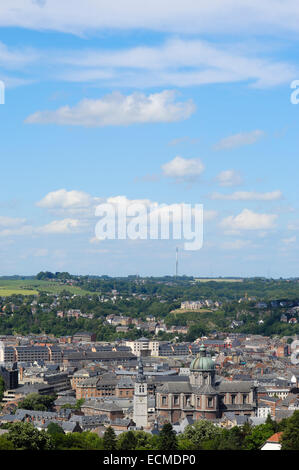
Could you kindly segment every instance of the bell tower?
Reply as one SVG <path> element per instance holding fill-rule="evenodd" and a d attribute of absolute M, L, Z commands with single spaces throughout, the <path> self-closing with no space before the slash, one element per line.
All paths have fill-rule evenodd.
<path fill-rule="evenodd" d="M 202 343 L 199 354 L 192 362 L 190 366 L 190 381 L 191 385 L 200 387 L 204 385 L 209 385 L 213 387 L 215 380 L 215 367 L 214 363 L 212 359 L 206 355 L 206 349 Z"/>
<path fill-rule="evenodd" d="M 140 357 L 138 363 L 138 369 L 137 378 L 135 384 L 133 406 L 133 419 L 135 423 L 137 428 L 143 428 L 143 429 L 148 427 L 148 399 L 147 386 L 146 379 L 143 372 L 143 365 Z"/>

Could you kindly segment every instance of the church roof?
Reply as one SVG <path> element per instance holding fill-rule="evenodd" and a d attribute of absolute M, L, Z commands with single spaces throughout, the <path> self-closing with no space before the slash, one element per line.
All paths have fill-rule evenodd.
<path fill-rule="evenodd" d="M 209 384 L 204 384 L 206 385 L 203 385 L 197 389 L 196 388 L 196 393 L 200 394 L 209 395 L 217 395 L 218 393 L 218 392 L 213 386 Z"/>
<path fill-rule="evenodd" d="M 162 387 L 158 389 L 159 393 L 163 393 L 167 394 L 168 393 L 192 393 L 192 387 L 190 383 L 188 382 L 165 382 Z"/>
<path fill-rule="evenodd" d="M 216 369 L 215 368 L 215 364 L 211 357 L 207 356 L 206 355 L 206 349 L 204 345 L 203 344 L 200 348 L 200 352 L 196 357 L 191 363 L 190 368 L 190 370 L 208 371 Z"/>
<path fill-rule="evenodd" d="M 253 382 L 245 381 L 221 381 L 217 387 L 217 389 L 218 393 L 235 392 L 245 392 L 249 393 L 254 386 Z"/>

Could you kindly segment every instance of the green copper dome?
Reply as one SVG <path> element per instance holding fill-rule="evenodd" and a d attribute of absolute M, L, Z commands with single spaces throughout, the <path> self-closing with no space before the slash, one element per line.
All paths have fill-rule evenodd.
<path fill-rule="evenodd" d="M 200 348 L 200 352 L 195 359 L 193 359 L 192 363 L 191 361 L 190 370 L 198 370 L 202 371 L 206 370 L 207 371 L 215 369 L 215 365 L 213 360 L 209 357 L 206 356 L 206 350 L 203 344 Z"/>

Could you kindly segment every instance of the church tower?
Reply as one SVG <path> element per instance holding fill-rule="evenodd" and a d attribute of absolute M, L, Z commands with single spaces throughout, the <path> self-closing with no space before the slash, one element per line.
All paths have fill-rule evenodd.
<path fill-rule="evenodd" d="M 143 429 L 148 427 L 148 401 L 147 386 L 146 379 L 143 372 L 143 367 L 142 363 L 141 358 L 139 358 L 138 365 L 138 371 L 137 378 L 135 384 L 134 396 L 133 405 L 133 419 L 135 423 L 137 428 L 143 428 Z"/>
<path fill-rule="evenodd" d="M 215 366 L 214 362 L 211 358 L 206 355 L 206 349 L 202 343 L 200 348 L 200 352 L 197 356 L 192 362 L 190 366 L 190 381 L 191 385 L 200 387 L 204 385 L 209 385 L 213 387 L 215 380 Z"/>

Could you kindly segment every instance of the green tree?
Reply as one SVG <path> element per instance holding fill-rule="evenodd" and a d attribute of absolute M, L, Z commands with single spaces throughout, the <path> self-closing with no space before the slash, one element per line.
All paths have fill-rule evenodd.
<path fill-rule="evenodd" d="M 137 440 L 135 450 L 153 450 L 157 449 L 158 441 L 158 436 L 154 436 L 147 432 L 143 431 L 137 431 L 135 432 L 136 442 Z"/>
<path fill-rule="evenodd" d="M 117 442 L 116 435 L 114 430 L 110 425 L 106 430 L 103 437 L 104 450 L 116 450 L 117 448 Z"/>
<path fill-rule="evenodd" d="M 127 431 L 129 432 L 122 433 L 118 441 L 118 449 L 121 450 L 135 450 L 136 448 L 137 443 L 137 439 L 134 432 L 132 431 Z"/>
<path fill-rule="evenodd" d="M 261 447 L 274 432 L 274 430 L 272 424 L 268 422 L 268 423 L 263 424 L 253 427 L 251 433 L 245 437 L 245 448 L 248 450 L 259 450 Z"/>
<path fill-rule="evenodd" d="M 37 393 L 31 393 L 33 394 L 28 394 L 25 398 L 18 403 L 18 408 L 22 409 L 40 411 L 47 411 L 52 409 L 56 396 L 52 395 L 40 395 Z"/>
<path fill-rule="evenodd" d="M 54 449 L 54 445 L 51 436 L 44 431 L 39 431 L 30 423 L 24 423 L 19 422 L 11 424 L 10 429 L 8 435 L 8 439 L 12 442 L 15 449 L 20 450 L 50 450 Z"/>
<path fill-rule="evenodd" d="M 221 434 L 221 429 L 213 424 L 213 423 L 207 420 L 200 420 L 192 424 L 187 426 L 183 434 L 185 438 L 190 440 L 196 447 L 198 449 L 200 449 L 203 441 L 213 440 L 217 436 Z"/>
<path fill-rule="evenodd" d="M 51 422 L 47 427 L 47 431 L 50 435 L 61 434 L 65 434 L 64 431 L 61 426 L 60 426 L 56 423 Z"/>
<path fill-rule="evenodd" d="M 196 450 L 196 448 L 195 444 L 193 444 L 191 440 L 183 436 L 185 435 L 179 435 L 178 438 L 178 450 Z"/>
<path fill-rule="evenodd" d="M 172 426 L 171 423 L 166 423 L 162 428 L 161 432 L 159 433 L 158 440 L 158 450 L 169 450 L 173 451 L 178 449 L 178 443 L 175 431 L 174 431 Z"/>
<path fill-rule="evenodd" d="M 12 441 L 10 440 L 8 435 L 6 434 L 0 436 L 0 451 L 3 450 L 13 450 L 15 449 Z"/>
<path fill-rule="evenodd" d="M 299 410 L 296 410 L 290 418 L 288 419 L 283 432 L 281 442 L 282 446 L 282 450 L 299 450 Z"/>

